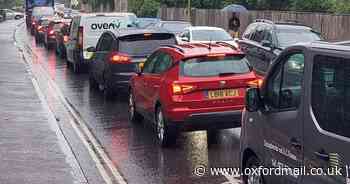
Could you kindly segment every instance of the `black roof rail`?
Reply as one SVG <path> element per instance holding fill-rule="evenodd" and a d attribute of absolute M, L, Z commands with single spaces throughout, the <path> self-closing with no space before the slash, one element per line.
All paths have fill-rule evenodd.
<path fill-rule="evenodd" d="M 181 52 L 182 53 L 184 53 L 184 49 L 183 49 L 180 47 L 176 45 L 170 45 L 164 44 L 166 45 L 161 45 L 161 47 L 166 47 L 173 48 Z"/>
<path fill-rule="evenodd" d="M 226 46 L 236 50 L 238 50 L 238 48 L 233 45 L 230 44 L 226 42 L 221 41 L 218 41 L 214 43 L 222 46 Z"/>
<path fill-rule="evenodd" d="M 253 22 L 261 22 L 270 24 L 274 24 L 274 22 L 270 20 L 264 19 L 257 19 Z"/>

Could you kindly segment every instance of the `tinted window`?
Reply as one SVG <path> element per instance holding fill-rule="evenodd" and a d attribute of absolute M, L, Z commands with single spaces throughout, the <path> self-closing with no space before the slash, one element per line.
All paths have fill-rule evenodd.
<path fill-rule="evenodd" d="M 281 63 L 280 65 L 276 67 L 275 71 L 272 75 L 268 80 L 267 87 L 267 97 L 266 101 L 269 106 L 274 109 L 291 109 L 289 108 L 295 109 L 299 106 L 301 98 L 301 92 L 303 79 L 304 65 L 304 55 L 300 53 L 296 53 L 291 55 L 287 57 L 286 61 Z"/>
<path fill-rule="evenodd" d="M 172 60 L 171 56 L 166 53 L 161 53 L 158 58 L 157 61 L 157 62 L 154 69 L 154 73 L 160 74 L 161 73 L 162 73 L 171 67 L 172 63 Z"/>
<path fill-rule="evenodd" d="M 241 56 L 227 56 L 225 57 L 207 57 L 195 58 L 191 59 L 181 62 L 180 66 L 181 68 L 181 75 L 186 76 L 194 77 L 198 77 L 217 76 L 221 74 L 242 74 L 250 72 L 250 69 L 247 61 L 245 57 Z"/>
<path fill-rule="evenodd" d="M 113 42 L 113 38 L 109 35 L 107 34 L 103 34 L 105 35 L 102 35 L 100 40 L 97 46 L 97 51 L 101 51 L 105 52 L 110 51 L 112 50 Z"/>
<path fill-rule="evenodd" d="M 152 54 L 147 60 L 145 63 L 143 70 L 143 73 L 152 73 L 154 69 L 156 63 L 159 56 L 159 52 Z"/>
<path fill-rule="evenodd" d="M 144 57 L 149 55 L 162 45 L 169 45 L 176 44 L 176 39 L 174 35 L 173 34 L 163 33 L 158 33 L 154 34 L 149 34 L 131 35 L 119 38 L 120 39 L 119 46 L 119 52 L 124 53 L 134 57 Z"/>
<path fill-rule="evenodd" d="M 255 29 L 257 25 L 258 24 L 252 24 L 250 25 L 249 25 L 245 32 L 244 31 L 243 37 L 247 39 L 250 39 L 255 30 Z"/>
<path fill-rule="evenodd" d="M 311 42 L 321 40 L 320 35 L 316 33 L 311 30 L 307 29 L 277 29 L 276 32 L 277 37 L 279 46 L 282 47 L 287 47 L 294 44 L 298 43 Z"/>
<path fill-rule="evenodd" d="M 314 64 L 312 82 L 312 107 L 316 118 L 322 129 L 343 136 L 350 137 L 350 74 L 350 59 L 346 59 L 342 58 L 326 56 L 316 56 L 314 60 Z"/>
<path fill-rule="evenodd" d="M 227 31 L 222 30 L 193 30 L 192 33 L 192 40 L 197 41 L 229 41 L 234 39 L 226 32 Z"/>

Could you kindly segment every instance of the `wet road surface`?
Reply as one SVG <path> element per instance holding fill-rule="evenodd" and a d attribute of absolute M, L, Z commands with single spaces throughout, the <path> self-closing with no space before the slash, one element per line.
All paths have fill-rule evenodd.
<path fill-rule="evenodd" d="M 38 60 L 50 76 L 57 84 L 67 99 L 80 114 L 89 127 L 128 183 L 133 184 L 155 184 L 162 183 L 171 184 L 180 183 L 184 184 L 195 183 L 212 184 L 216 183 L 220 184 L 228 181 L 224 176 L 214 176 L 206 175 L 202 177 L 195 176 L 193 172 L 196 166 L 203 165 L 210 167 L 238 167 L 239 145 L 239 141 L 240 129 L 232 129 L 220 131 L 219 137 L 215 140 L 207 140 L 207 136 L 205 131 L 182 133 L 177 142 L 177 145 L 171 148 L 163 149 L 158 146 L 155 134 L 148 122 L 143 122 L 139 124 L 134 124 L 128 121 L 128 112 L 127 95 L 123 94 L 115 100 L 105 100 L 100 92 L 89 88 L 88 74 L 75 74 L 68 68 L 65 61 L 57 57 L 54 51 L 48 51 L 41 45 L 36 45 L 34 40 L 27 33 L 24 25 L 19 29 L 19 34 L 24 37 L 28 37 L 28 44 L 32 49 Z"/>

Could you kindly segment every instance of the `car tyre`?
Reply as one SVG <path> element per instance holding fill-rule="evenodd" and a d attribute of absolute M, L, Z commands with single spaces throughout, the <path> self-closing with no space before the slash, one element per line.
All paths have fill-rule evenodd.
<path fill-rule="evenodd" d="M 174 145 L 176 142 L 177 136 L 177 132 L 176 128 L 169 125 L 169 123 L 164 116 L 161 106 L 159 106 L 156 110 L 156 117 L 154 118 L 155 120 L 157 136 L 159 143 L 162 147 L 168 147 Z"/>
<path fill-rule="evenodd" d="M 244 175 L 243 178 L 243 183 L 246 184 L 263 184 L 265 183 L 262 175 Z M 259 160 L 256 156 L 251 156 L 247 161 L 244 167 L 244 169 L 248 168 L 255 169 L 260 167 L 261 165 L 260 161 Z"/>
<path fill-rule="evenodd" d="M 131 122 L 136 123 L 141 122 L 143 120 L 143 116 L 137 111 L 134 98 L 132 91 L 130 91 L 129 98 L 129 119 Z"/>
<path fill-rule="evenodd" d="M 74 73 L 78 74 L 79 73 L 81 72 L 81 67 L 82 67 L 80 63 L 75 62 L 71 63 L 73 64 L 73 69 Z"/>
<path fill-rule="evenodd" d="M 108 87 L 108 82 L 105 82 L 104 86 L 103 87 L 104 98 L 107 99 L 113 99 L 115 95 L 114 91 L 113 90 L 109 85 Z"/>

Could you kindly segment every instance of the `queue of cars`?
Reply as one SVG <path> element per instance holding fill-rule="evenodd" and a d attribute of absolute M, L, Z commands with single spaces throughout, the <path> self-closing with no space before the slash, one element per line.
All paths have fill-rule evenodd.
<path fill-rule="evenodd" d="M 190 23 L 175 21 L 162 21 L 158 19 L 135 19 L 134 14 L 122 13 L 100 14 L 83 14 L 73 17 L 71 25 L 65 23 L 56 34 L 56 52 L 63 57 L 67 56 L 67 61 L 75 72 L 81 72 L 80 68 L 89 63 L 90 88 L 102 91 L 106 98 L 111 98 L 123 92 L 128 94 L 129 102 L 129 121 L 136 123 L 146 118 L 155 128 L 155 132 L 161 146 L 169 146 L 175 144 L 178 133 L 185 131 L 207 130 L 208 135 L 216 134 L 218 129 L 241 127 L 240 152 L 241 168 L 300 168 L 305 167 L 307 171 L 317 167 L 323 171 L 329 168 L 344 168 L 349 161 L 350 128 L 348 121 L 348 96 L 347 73 L 350 56 L 349 42 L 327 43 L 322 41 L 322 36 L 310 27 L 293 22 L 273 22 L 266 20 L 257 20 L 247 27 L 241 40 L 233 40 L 223 29 L 210 27 L 192 27 Z M 303 175 L 291 174 L 283 176 L 258 174 L 244 175 L 243 182 L 247 184 L 276 183 L 349 183 L 349 178 L 344 171 L 341 175 Z M 137 26 L 142 22 L 142 30 Z"/>

